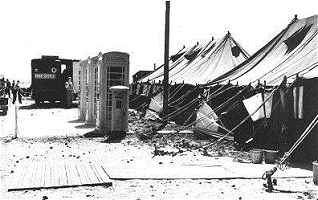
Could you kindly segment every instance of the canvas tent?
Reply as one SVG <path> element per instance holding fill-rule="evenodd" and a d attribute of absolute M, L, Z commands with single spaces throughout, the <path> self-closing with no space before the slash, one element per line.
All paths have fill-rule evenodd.
<path fill-rule="evenodd" d="M 249 56 L 247 52 L 233 39 L 232 35 L 228 32 L 223 38 L 216 40 L 213 39 L 207 43 L 201 44 L 197 44 L 189 48 L 183 48 L 176 54 L 170 57 L 169 64 L 169 80 L 171 81 L 170 90 L 170 98 L 169 100 L 170 112 L 175 112 L 179 115 L 167 116 L 178 123 L 188 123 L 195 120 L 195 115 L 190 116 L 198 103 L 199 102 L 192 103 L 188 105 L 192 100 L 196 99 L 203 89 L 199 88 L 194 89 L 191 85 L 204 84 L 210 80 L 232 69 L 243 61 Z M 164 73 L 163 66 L 161 66 L 151 74 L 141 79 L 140 87 L 144 87 L 144 85 L 150 83 L 158 83 L 162 82 Z M 154 116 L 153 110 L 149 109 L 146 112 L 151 114 L 145 116 Z M 185 120 L 181 118 L 189 118 L 189 120 Z M 155 102 L 153 98 L 150 102 Z M 178 112 L 178 110 L 182 108 L 183 110 Z M 177 84 L 177 88 L 173 89 Z M 158 111 L 156 116 L 159 116 Z"/>
<path fill-rule="evenodd" d="M 229 32 L 222 38 L 217 40 L 212 40 L 206 43 L 202 44 L 197 44 L 190 48 L 184 48 L 175 55 L 170 57 L 169 66 L 169 80 L 174 83 L 186 83 L 195 85 L 196 84 L 204 84 L 213 79 L 219 76 L 232 69 L 244 61 L 249 56 L 247 52 L 237 43 Z M 158 82 L 163 80 L 163 67 L 161 66 L 151 74 L 141 79 L 141 82 L 145 82 L 150 81 Z"/>
<path fill-rule="evenodd" d="M 247 138 L 254 139 L 249 144 L 257 148 L 276 149 L 284 152 L 293 145 L 296 140 L 307 127 L 317 114 L 317 104 L 318 100 L 317 91 L 318 60 L 317 53 L 317 35 L 318 31 L 317 22 L 317 15 L 302 19 L 296 18 L 284 29 L 266 45 L 245 61 L 232 70 L 215 79 L 205 86 L 210 85 L 215 86 L 216 83 L 223 85 L 233 82 L 243 86 L 251 85 L 254 89 L 259 86 L 264 88 L 263 92 L 259 91 L 242 99 L 243 107 L 236 105 L 224 116 L 240 117 L 237 113 L 232 111 L 240 107 L 242 111 L 245 108 L 248 113 L 244 115 L 250 118 L 249 123 L 253 128 L 244 132 L 244 140 L 240 140 L 244 144 Z M 294 153 L 291 160 L 298 162 L 311 162 L 318 157 L 318 151 L 317 147 L 318 143 L 317 126 L 308 136 Z M 270 91 L 271 95 L 265 92 L 265 88 L 271 86 L 275 86 Z M 219 116 L 225 123 L 232 120 L 225 120 L 223 116 Z M 237 134 L 243 134 L 240 130 Z M 231 125 L 226 124 L 228 128 Z M 266 81 L 266 85 L 262 84 Z"/>
<path fill-rule="evenodd" d="M 210 82 L 210 84 L 232 82 L 238 82 L 239 85 L 247 85 L 251 83 L 255 86 L 259 80 L 263 83 L 265 80 L 268 85 L 279 85 L 284 76 L 287 76 L 289 82 L 293 82 L 297 74 L 301 77 L 309 78 L 317 76 L 318 72 L 317 65 L 318 67 L 317 56 L 317 34 L 318 30 L 317 23 L 318 14 L 310 17 L 302 19 L 298 19 L 295 17 L 290 24 L 268 43 L 262 48 L 242 63 L 230 71 L 222 75 Z"/>

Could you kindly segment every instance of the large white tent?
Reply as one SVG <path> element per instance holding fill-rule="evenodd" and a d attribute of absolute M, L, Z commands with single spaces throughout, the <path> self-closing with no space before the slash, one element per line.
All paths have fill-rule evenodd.
<path fill-rule="evenodd" d="M 184 48 L 170 59 L 169 64 L 169 81 L 178 83 L 199 84 L 204 84 L 231 70 L 244 61 L 249 56 L 247 52 L 233 39 L 232 35 L 228 32 L 223 38 L 216 40 L 212 40 L 206 43 L 202 44 L 197 44 L 192 47 L 188 48 Z M 143 78 L 141 82 L 153 81 L 158 82 L 163 80 L 164 71 L 162 66 L 151 74 Z"/>
<path fill-rule="evenodd" d="M 211 81 L 211 84 L 215 83 L 238 82 L 239 85 L 246 85 L 252 82 L 252 85 L 256 85 L 258 81 L 262 82 L 266 81 L 268 85 L 277 85 L 281 82 L 283 77 L 287 75 L 289 83 L 293 81 L 297 75 L 301 77 L 308 78 L 317 77 L 318 73 L 317 48 L 317 35 L 318 29 L 317 24 L 318 14 L 310 17 L 302 19 L 298 19 L 295 17 L 288 26 L 284 29 L 274 38 L 262 48 L 245 61 L 232 70 Z"/>

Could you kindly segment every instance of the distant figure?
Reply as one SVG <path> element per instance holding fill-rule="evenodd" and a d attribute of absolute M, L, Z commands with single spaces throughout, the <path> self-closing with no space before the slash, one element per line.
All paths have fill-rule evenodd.
<path fill-rule="evenodd" d="M 70 108 L 69 107 L 71 106 L 74 94 L 74 93 L 73 89 L 74 90 L 73 86 L 72 79 L 73 78 L 69 77 L 67 82 L 65 83 L 66 93 L 66 107 Z"/>
<path fill-rule="evenodd" d="M 13 88 L 15 85 L 15 80 L 13 80 L 11 86 L 11 91 L 13 95 Z"/>
<path fill-rule="evenodd" d="M 0 79 L 0 96 L 4 96 L 5 94 L 5 84 L 4 77 Z"/>
<path fill-rule="evenodd" d="M 14 105 L 17 97 L 18 94 L 18 100 L 21 105 L 22 103 L 22 94 L 23 92 L 19 85 L 20 81 L 18 80 L 16 84 L 14 85 L 12 90 L 13 96 L 13 103 Z"/>
<path fill-rule="evenodd" d="M 8 97 L 11 98 L 11 84 L 9 80 L 7 78 L 6 80 L 5 95 L 6 95 L 10 96 Z"/>
<path fill-rule="evenodd" d="M 0 88 L 3 88 L 4 86 L 5 81 L 4 77 L 0 79 Z"/>

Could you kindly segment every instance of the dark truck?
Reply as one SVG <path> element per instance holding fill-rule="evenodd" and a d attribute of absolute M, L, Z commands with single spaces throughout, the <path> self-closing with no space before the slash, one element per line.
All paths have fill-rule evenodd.
<path fill-rule="evenodd" d="M 78 60 L 65 59 L 61 59 L 57 56 L 42 56 L 42 59 L 31 59 L 32 82 L 31 83 L 32 95 L 31 97 L 37 105 L 46 101 L 53 103 L 57 101 L 64 103 L 66 102 L 66 94 L 65 83 L 68 79 L 68 77 L 73 77 L 73 62 Z"/>

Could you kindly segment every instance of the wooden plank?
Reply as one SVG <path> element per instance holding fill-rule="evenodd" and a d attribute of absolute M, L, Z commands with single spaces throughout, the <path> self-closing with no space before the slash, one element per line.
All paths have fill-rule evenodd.
<path fill-rule="evenodd" d="M 66 162 L 66 167 L 68 171 L 66 172 L 68 172 L 68 176 L 70 180 L 70 185 L 75 185 L 76 181 L 74 179 L 71 168 L 70 169 L 70 164 L 71 164 L 69 161 L 67 164 Z"/>
<path fill-rule="evenodd" d="M 36 180 L 39 173 L 38 174 L 39 166 L 40 168 L 39 162 L 34 162 L 34 166 L 35 165 L 32 172 L 32 175 L 30 183 L 30 187 L 33 188 L 33 187 L 37 187 Z"/>
<path fill-rule="evenodd" d="M 40 187 L 44 187 L 45 185 L 45 174 L 47 165 L 46 162 L 43 162 L 43 164 L 41 174 Z"/>
<path fill-rule="evenodd" d="M 76 171 L 75 172 L 79 178 L 79 180 L 82 185 L 85 184 L 85 180 L 84 177 L 82 177 L 79 171 L 77 164 L 75 162 L 74 166 Z"/>
<path fill-rule="evenodd" d="M 101 178 L 104 183 L 111 182 L 110 178 L 108 176 L 104 170 L 103 170 L 102 166 L 98 165 L 93 165 L 95 168 L 97 172 Z"/>
<path fill-rule="evenodd" d="M 58 175 L 59 177 L 58 173 L 59 175 L 58 171 L 60 171 L 56 168 L 58 168 L 57 162 L 53 162 L 52 160 L 52 180 L 53 178 L 52 183 L 52 185 L 55 187 L 59 186 L 59 182 L 58 177 L 59 179 Z"/>
<path fill-rule="evenodd" d="M 26 188 L 27 188 L 31 187 L 32 179 L 35 173 L 36 163 L 34 162 L 33 161 L 31 165 L 30 174 L 29 173 L 28 178 Z"/>
<path fill-rule="evenodd" d="M 30 182 L 32 174 L 33 166 L 34 168 L 34 163 L 32 162 L 25 170 L 24 172 L 25 174 L 24 178 L 20 187 L 21 188 L 29 188 L 30 186 Z"/>
<path fill-rule="evenodd" d="M 49 168 L 51 169 L 50 172 L 50 179 L 51 183 L 50 186 L 55 186 L 55 179 L 54 174 L 55 176 L 54 172 L 55 174 L 54 169 L 54 165 L 56 164 L 51 161 L 50 164 L 51 167 Z"/>
<path fill-rule="evenodd" d="M 68 184 L 67 182 L 66 173 L 63 161 L 61 164 L 59 161 L 58 166 L 59 168 L 60 186 L 64 186 Z"/>
<path fill-rule="evenodd" d="M 103 181 L 99 174 L 96 170 L 92 163 L 89 163 L 89 165 L 93 172 L 99 183 L 102 183 Z"/>
<path fill-rule="evenodd" d="M 90 177 L 86 169 L 85 168 L 84 163 L 82 163 L 79 165 L 83 171 L 83 173 L 85 176 L 87 180 L 88 182 L 89 180 L 89 184 L 92 184 L 93 182 Z"/>
<path fill-rule="evenodd" d="M 63 163 L 63 167 L 65 172 L 65 175 L 66 185 L 70 185 L 71 183 L 70 177 L 68 176 L 70 176 L 67 168 L 65 163 Z"/>
<path fill-rule="evenodd" d="M 56 173 L 57 185 L 60 186 L 61 184 L 61 174 L 59 162 L 57 162 L 55 166 Z"/>
<path fill-rule="evenodd" d="M 78 172 L 80 176 L 81 183 L 84 184 L 90 184 L 91 182 L 86 173 L 86 172 L 83 167 L 82 163 L 77 163 L 76 166 Z"/>
<path fill-rule="evenodd" d="M 43 179 L 44 183 L 42 187 L 44 187 L 48 185 L 49 180 L 48 176 L 49 178 L 49 170 L 50 166 L 48 162 L 45 162 L 45 170 L 43 176 L 44 174 Z"/>
<path fill-rule="evenodd" d="M 50 168 L 49 177 L 49 185 L 45 187 L 51 187 L 53 184 L 53 166 L 52 162 L 49 162 L 50 167 L 49 170 Z"/>
<path fill-rule="evenodd" d="M 99 181 L 92 170 L 92 168 L 91 168 L 89 163 L 83 163 L 84 168 L 86 171 L 91 181 L 91 183 L 95 184 L 98 183 L 99 183 Z"/>
<path fill-rule="evenodd" d="M 21 172 L 21 176 L 22 175 L 19 181 L 17 188 L 21 188 L 23 184 L 24 179 L 26 178 L 26 173 L 27 175 L 26 171 L 28 168 L 30 164 L 31 163 L 28 163 L 24 165 L 23 168 L 20 168 Z"/>
<path fill-rule="evenodd" d="M 106 170 L 106 167 L 105 167 L 101 165 L 102 166 L 100 166 L 103 171 L 107 177 L 109 180 L 110 178 L 110 177 Z"/>
<path fill-rule="evenodd" d="M 75 162 L 66 163 L 56 162 L 50 161 L 52 162 L 35 162 L 24 164 L 20 169 L 20 173 L 15 174 L 16 180 L 17 180 L 15 184 L 12 184 L 12 187 L 7 190 L 10 191 L 32 189 L 55 188 L 61 188 L 70 186 L 91 185 L 99 185 L 112 184 L 107 174 L 104 170 L 100 165 L 96 166 L 91 163 L 73 163 Z"/>
<path fill-rule="evenodd" d="M 11 184 L 10 188 L 11 187 L 10 189 L 15 189 L 19 188 L 20 185 L 23 179 L 24 174 L 24 170 L 22 169 L 26 169 L 26 168 L 28 165 L 24 163 L 19 165 L 21 167 L 19 167 L 13 172 L 15 173 L 13 177 L 10 186 Z M 7 191 L 12 191 L 10 190 L 9 190 Z"/>
<path fill-rule="evenodd" d="M 44 187 L 50 187 L 52 184 L 51 178 L 51 174 L 52 168 L 51 170 L 52 166 L 51 163 L 47 162 L 46 163 L 45 176 L 44 180 L 45 178 L 45 182 Z"/>
<path fill-rule="evenodd" d="M 72 181 L 72 185 L 81 185 L 80 178 L 77 173 L 77 171 L 75 167 L 75 163 L 73 162 L 69 162 L 68 165 L 69 170 Z"/>
<path fill-rule="evenodd" d="M 38 165 L 37 171 L 33 185 L 39 187 L 41 187 L 41 177 L 44 169 L 43 168 L 45 167 L 44 163 L 40 162 L 39 161 L 37 165 Z"/>

